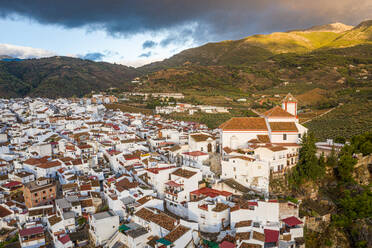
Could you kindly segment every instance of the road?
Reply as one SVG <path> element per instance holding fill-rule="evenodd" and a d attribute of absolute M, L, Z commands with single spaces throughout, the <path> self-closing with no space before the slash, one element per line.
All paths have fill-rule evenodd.
<path fill-rule="evenodd" d="M 332 108 L 321 114 L 317 116 L 315 116 L 315 117 L 305 121 L 305 122 L 300 123 L 303 124 L 304 124 L 309 122 L 317 118 L 319 118 L 331 112 L 338 107 L 342 105 L 338 105 L 338 106 Z"/>

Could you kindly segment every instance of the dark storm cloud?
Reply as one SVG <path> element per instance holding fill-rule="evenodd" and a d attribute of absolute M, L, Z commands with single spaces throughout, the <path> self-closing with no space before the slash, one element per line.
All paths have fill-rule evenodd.
<path fill-rule="evenodd" d="M 89 60 L 98 61 L 102 61 L 104 58 L 116 56 L 120 56 L 119 52 L 108 50 L 107 49 L 102 52 L 89 52 L 85 54 L 81 54 L 77 55 L 79 58 Z M 123 58 L 123 56 L 120 57 Z"/>
<path fill-rule="evenodd" d="M 0 17 L 9 18 L 26 17 L 44 24 L 56 24 L 66 28 L 83 27 L 89 30 L 101 29 L 114 36 L 127 36 L 148 31 L 155 32 L 167 30 L 178 33 L 185 27 L 192 26 L 193 31 L 189 34 L 193 40 L 200 41 L 237 38 L 254 33 L 263 33 L 298 28 L 303 28 L 315 25 L 339 21 L 349 24 L 356 24 L 365 18 L 372 18 L 372 0 L 295 0 L 201 0 L 197 1 L 183 0 L 172 1 L 168 0 L 103 0 L 76 0 L 72 1 L 42 0 L 0 0 Z"/>
<path fill-rule="evenodd" d="M 83 59 L 95 61 L 99 61 L 103 59 L 106 55 L 102 53 L 96 52 L 92 53 L 88 53 L 84 55 L 78 56 Z"/>
<path fill-rule="evenodd" d="M 143 49 L 152 48 L 154 48 L 157 44 L 157 43 L 151 40 L 149 40 L 145 41 L 142 45 Z"/>
<path fill-rule="evenodd" d="M 175 41 L 176 41 L 176 37 L 172 36 L 168 36 L 168 37 L 162 40 L 161 40 L 160 44 L 162 47 L 166 47 Z"/>
<path fill-rule="evenodd" d="M 167 37 L 160 41 L 160 46 L 162 47 L 166 47 L 170 45 L 170 44 L 177 45 L 182 45 L 186 43 L 190 38 L 194 36 L 193 31 L 193 30 L 189 28 L 186 28 L 182 30 L 177 32 L 173 32 L 173 33 L 167 36 Z"/>
<path fill-rule="evenodd" d="M 138 56 L 140 57 L 147 58 L 151 56 L 152 54 L 150 50 L 149 52 L 145 53 L 143 53 L 140 55 Z"/>

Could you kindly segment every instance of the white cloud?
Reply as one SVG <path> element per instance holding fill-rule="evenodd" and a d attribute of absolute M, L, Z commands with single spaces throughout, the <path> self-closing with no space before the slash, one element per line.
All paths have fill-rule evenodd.
<path fill-rule="evenodd" d="M 54 56 L 57 54 L 56 53 L 42 49 L 29 47 L 13 45 L 9 44 L 0 44 L 0 55 L 7 55 L 12 57 L 24 59 L 34 58 L 49 57 Z"/>

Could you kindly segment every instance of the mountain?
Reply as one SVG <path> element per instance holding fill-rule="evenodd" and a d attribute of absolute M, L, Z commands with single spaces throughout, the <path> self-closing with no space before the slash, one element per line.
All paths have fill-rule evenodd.
<path fill-rule="evenodd" d="M 6 55 L 0 55 L 0 60 L 5 59 L 15 59 L 13 57 Z"/>
<path fill-rule="evenodd" d="M 254 63 L 250 63 L 222 65 L 203 65 L 199 63 L 191 63 L 181 66 L 169 67 L 149 73 L 143 79 L 147 86 L 137 90 L 158 91 L 175 91 L 192 94 L 196 96 L 201 95 L 224 95 L 228 97 L 250 94 L 275 88 L 277 92 L 288 89 L 279 87 L 285 82 L 290 82 L 292 92 L 301 94 L 305 92 L 304 89 L 310 90 L 314 88 L 329 89 L 339 89 L 341 85 L 350 87 L 354 84 L 370 83 L 372 79 L 371 77 L 372 53 L 372 45 L 366 44 L 352 47 L 316 50 L 308 53 L 289 53 L 275 54 L 264 60 Z"/>
<path fill-rule="evenodd" d="M 321 140 L 340 137 L 350 137 L 359 133 L 372 130 L 372 55 L 372 21 L 365 21 L 354 27 L 349 26 L 338 23 L 312 27 L 308 29 L 251 36 L 240 40 L 211 43 L 198 47 L 186 50 L 168 59 L 137 68 L 147 75 L 141 78 L 144 84 L 134 90 L 150 92 L 182 92 L 185 96 L 184 101 L 201 104 L 227 106 L 240 109 L 254 108 L 263 111 L 271 107 L 275 99 L 274 95 L 283 94 L 290 92 L 300 99 L 300 106 L 302 113 L 300 119 L 307 122 L 307 127 Z M 237 102 L 241 98 L 247 98 L 247 103 Z M 267 101 L 260 96 L 269 96 Z M 215 127 L 219 120 L 215 117 Z M 181 118 L 185 116 L 171 116 Z"/>
<path fill-rule="evenodd" d="M 337 38 L 330 43 L 326 45 L 326 48 L 348 47 L 362 44 L 372 44 L 372 20 L 368 20 L 370 21 L 365 21 L 361 23 L 352 29 L 339 34 L 341 35 L 337 37 Z"/>
<path fill-rule="evenodd" d="M 226 41 L 215 43 L 209 43 L 202 46 L 185 50 L 171 57 L 160 62 L 155 62 L 144 66 L 138 69 L 146 72 L 159 70 L 164 68 L 181 66 L 190 64 L 209 65 L 217 65 L 236 64 L 253 63 L 264 60 L 274 54 L 268 50 L 252 44 L 244 42 L 244 40 L 238 40 L 236 41 Z"/>
<path fill-rule="evenodd" d="M 324 25 L 320 25 L 314 26 L 310 28 L 302 30 L 300 31 L 309 32 L 317 31 L 326 32 L 330 32 L 341 33 L 352 29 L 354 26 L 347 25 L 339 22 L 335 22 L 337 23 L 333 23 Z"/>
<path fill-rule="evenodd" d="M 134 90 L 160 91 L 180 91 L 206 95 L 221 94 L 241 96 L 245 94 L 266 90 L 272 87 L 278 87 L 283 81 L 296 82 L 294 92 L 305 93 L 303 84 L 310 82 L 315 82 L 316 87 L 330 89 L 337 88 L 339 82 L 359 82 L 365 80 L 355 72 L 350 72 L 349 64 L 369 64 L 372 42 L 372 21 L 366 21 L 354 27 L 338 23 L 312 27 L 308 29 L 251 36 L 238 40 L 230 40 L 214 43 L 209 43 L 199 47 L 188 49 L 162 61 L 149 64 L 139 68 L 126 67 L 126 66 L 66 57 L 55 57 L 39 59 L 29 59 L 18 61 L 0 61 L 0 97 L 9 97 L 40 96 L 55 97 L 82 96 L 94 90 L 103 90 L 113 86 L 124 90 L 130 90 L 135 86 L 127 83 L 135 77 L 142 76 L 146 86 Z M 370 71 L 369 67 L 362 70 Z"/>
<path fill-rule="evenodd" d="M 61 57 L 57 56 L 55 57 L 36 59 L 30 59 L 18 61 L 0 61 L 0 97 L 18 97 L 31 96 L 54 97 L 61 97 L 82 96 L 94 90 L 104 90 L 110 87 L 116 87 L 122 89 L 126 89 L 130 87 L 128 83 L 135 77 L 141 74 L 134 68 L 128 67 L 121 65 L 99 62 L 68 57 Z"/>
<path fill-rule="evenodd" d="M 231 65 L 252 64 L 263 61 L 276 54 L 289 53 L 308 53 L 316 50 L 349 47 L 362 44 L 372 44 L 372 20 L 361 23 L 355 27 L 346 25 L 341 23 L 335 23 L 313 27 L 303 30 L 295 30 L 284 32 L 277 32 L 269 34 L 259 34 L 251 36 L 238 40 L 230 40 L 214 43 L 209 43 L 202 46 L 185 50 L 180 53 L 162 61 L 149 64 L 144 66 L 139 69 L 145 72 L 152 72 L 162 69 L 192 64 L 203 65 Z"/>

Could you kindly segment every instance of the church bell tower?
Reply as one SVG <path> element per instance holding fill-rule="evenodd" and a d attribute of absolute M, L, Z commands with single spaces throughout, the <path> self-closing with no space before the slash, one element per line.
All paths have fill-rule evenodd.
<path fill-rule="evenodd" d="M 297 99 L 293 97 L 291 93 L 288 93 L 286 97 L 283 99 L 282 104 L 282 109 L 291 114 L 297 117 L 297 103 L 298 103 Z"/>

